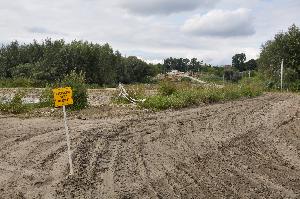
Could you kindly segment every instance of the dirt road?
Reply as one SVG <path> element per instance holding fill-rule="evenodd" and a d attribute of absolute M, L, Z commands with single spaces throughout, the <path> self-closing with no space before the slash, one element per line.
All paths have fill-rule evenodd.
<path fill-rule="evenodd" d="M 140 198 L 300 198 L 300 96 L 292 94 L 266 94 L 257 98 L 192 108 L 176 111 L 169 111 L 147 114 L 140 112 L 133 114 L 112 115 L 105 117 L 90 117 L 86 116 L 85 120 L 74 117 L 70 119 L 70 125 L 75 176 L 68 176 L 68 161 L 63 126 L 63 122 L 59 119 L 47 118 L 36 118 L 22 119 L 11 116 L 0 115 L 0 198 Z"/>

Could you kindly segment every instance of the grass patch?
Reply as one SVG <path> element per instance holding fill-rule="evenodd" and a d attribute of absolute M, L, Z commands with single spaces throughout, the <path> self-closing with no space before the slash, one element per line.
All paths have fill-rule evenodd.
<path fill-rule="evenodd" d="M 47 85 L 43 91 L 42 92 L 39 99 L 40 101 L 36 106 L 39 108 L 50 107 L 54 107 L 54 101 L 53 92 L 51 86 Z"/>
<path fill-rule="evenodd" d="M 198 78 L 200 80 L 210 83 L 222 84 L 223 82 L 223 77 L 218 76 L 213 74 L 209 74 L 203 73 L 205 74 L 200 74 Z"/>
<path fill-rule="evenodd" d="M 192 87 L 191 85 L 177 86 L 170 82 L 168 83 L 170 87 L 166 88 L 165 82 L 160 89 L 158 95 L 148 97 L 144 103 L 140 103 L 139 105 L 144 108 L 155 110 L 174 109 L 178 109 L 186 107 L 193 105 L 198 105 L 204 103 L 208 104 L 222 101 L 226 101 L 238 99 L 244 97 L 253 97 L 258 96 L 262 94 L 264 89 L 261 85 L 249 79 L 244 81 L 239 84 L 231 84 L 227 85 L 222 88 L 210 87 Z M 164 92 L 166 91 L 173 91 L 171 92 Z"/>

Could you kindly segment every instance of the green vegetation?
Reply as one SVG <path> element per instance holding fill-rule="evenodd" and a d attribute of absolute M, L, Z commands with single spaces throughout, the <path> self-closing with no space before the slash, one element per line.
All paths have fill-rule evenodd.
<path fill-rule="evenodd" d="M 71 73 L 65 76 L 65 77 L 60 84 L 62 88 L 63 87 L 71 87 L 73 92 L 73 96 L 74 104 L 67 107 L 69 107 L 73 110 L 80 110 L 86 108 L 88 105 L 88 100 L 87 87 L 85 83 L 85 74 L 82 72 L 76 73 L 75 71 L 71 71 Z"/>
<path fill-rule="evenodd" d="M 223 78 L 222 76 L 218 76 L 214 74 L 205 73 L 200 75 L 199 74 L 199 79 L 206 82 L 210 83 L 214 83 L 221 84 L 223 83 Z"/>
<path fill-rule="evenodd" d="M 128 85 L 124 86 L 129 98 L 138 100 L 143 99 L 146 95 L 146 88 L 145 90 L 146 85 L 144 84 L 131 84 L 133 85 Z M 130 104 L 131 102 L 129 100 L 122 96 L 119 96 L 120 92 L 119 89 L 115 94 L 112 100 L 113 100 L 114 103 L 119 104 Z"/>
<path fill-rule="evenodd" d="M 157 66 L 152 64 L 148 64 L 134 56 L 124 57 L 119 52 L 112 49 L 109 44 L 100 45 L 81 41 L 74 41 L 67 43 L 63 40 L 55 40 L 47 39 L 40 43 L 35 41 L 29 44 L 19 44 L 16 40 L 7 45 L 3 45 L 0 49 L 0 87 L 43 87 L 48 83 L 52 84 L 63 80 L 65 76 L 74 70 L 78 73 L 81 71 L 86 75 L 86 82 L 89 84 L 94 84 L 102 86 L 110 85 L 111 86 L 121 83 L 147 82 L 149 78 L 154 76 L 159 72 Z"/>
<path fill-rule="evenodd" d="M 287 32 L 283 32 L 276 34 L 274 40 L 268 41 L 263 45 L 260 56 L 258 60 L 259 66 L 259 71 L 264 75 L 265 79 L 268 79 L 270 88 L 280 88 L 280 67 L 282 59 L 284 60 L 284 88 L 289 89 L 295 91 L 300 91 L 300 30 L 296 25 L 292 25 Z"/>
<path fill-rule="evenodd" d="M 244 80 L 239 84 L 229 84 L 222 88 L 212 87 L 208 87 L 194 86 L 187 84 L 177 84 L 170 82 L 163 82 L 159 90 L 160 91 L 158 95 L 148 97 L 144 103 L 140 103 L 141 107 L 154 110 L 162 110 L 171 108 L 176 109 L 187 107 L 193 105 L 198 105 L 204 103 L 213 103 L 221 101 L 225 101 L 238 99 L 244 97 L 254 97 L 259 95 L 263 93 L 263 85 L 260 83 L 258 83 L 252 79 Z"/>
<path fill-rule="evenodd" d="M 0 79 L 0 88 L 16 88 L 20 87 L 25 88 L 32 87 L 36 86 L 34 80 L 32 80 L 28 78 L 19 77 L 17 78 L 13 78 L 15 79 L 10 78 L 4 79 Z"/>
<path fill-rule="evenodd" d="M 170 81 L 166 80 L 164 81 L 163 81 L 160 83 L 159 92 L 162 96 L 169 96 L 175 93 L 177 90 L 177 88 L 179 86 L 174 83 Z"/>
<path fill-rule="evenodd" d="M 71 71 L 71 73 L 66 75 L 64 79 L 60 82 L 58 82 L 51 86 L 47 85 L 45 89 L 43 91 L 40 97 L 40 101 L 37 105 L 36 107 L 54 107 L 53 94 L 52 88 L 65 87 L 71 87 L 73 92 L 73 96 L 74 104 L 67 107 L 68 108 L 72 110 L 80 110 L 86 108 L 88 105 L 88 101 L 87 86 L 85 82 L 85 74 L 82 72 L 76 73 L 76 71 Z"/>
<path fill-rule="evenodd" d="M 73 90 L 74 104 L 70 106 L 70 110 L 79 110 L 88 106 L 87 88 L 96 88 L 110 86 L 115 86 L 120 82 L 131 85 L 125 86 L 130 98 L 137 99 L 147 98 L 145 102 L 138 104 L 142 107 L 157 110 L 172 108 L 176 109 L 198 104 L 232 100 L 244 97 L 252 97 L 260 95 L 265 89 L 272 91 L 279 88 L 280 82 L 280 64 L 284 59 L 284 88 L 291 91 L 300 91 L 300 29 L 293 24 L 287 31 L 277 34 L 274 39 L 265 43 L 262 47 L 260 56 L 258 60 L 251 59 L 246 62 L 246 55 L 242 53 L 232 56 L 232 66 L 216 67 L 206 64 L 196 58 L 189 59 L 185 58 L 166 58 L 163 64 L 148 64 L 134 56 L 124 57 L 117 51 L 113 50 L 108 44 L 102 45 L 79 41 L 67 43 L 63 40 L 54 41 L 47 39 L 40 43 L 35 41 L 30 44 L 20 44 L 16 41 L 0 48 L 0 87 L 47 87 L 42 93 L 38 104 L 23 104 L 22 99 L 24 92 L 19 91 L 9 103 L 0 102 L 0 111 L 12 113 L 20 113 L 28 111 L 34 108 L 53 107 L 53 99 L 52 88 L 70 86 Z M 178 80 L 178 75 L 170 78 L 181 82 L 175 83 L 166 79 L 166 73 L 175 70 L 187 73 L 196 78 L 212 84 L 226 84 L 222 88 L 215 86 L 200 86 L 195 84 L 187 77 Z M 159 83 L 157 95 L 145 97 L 145 84 L 141 85 L 136 83 L 153 83 L 152 77 L 159 73 L 164 73 L 155 80 L 165 79 Z M 115 103 L 128 103 L 127 99 L 115 97 Z M 248 71 L 251 71 L 251 78 L 248 78 Z"/>
<path fill-rule="evenodd" d="M 232 57 L 232 66 L 234 67 L 241 72 L 245 70 L 245 64 L 244 64 L 246 60 L 246 55 L 243 53 L 239 53 L 241 54 L 237 54 Z"/>
<path fill-rule="evenodd" d="M 205 69 L 203 68 L 209 65 L 203 64 L 203 61 L 198 61 L 197 58 L 192 58 L 191 60 L 187 58 L 173 58 L 171 57 L 164 60 L 164 64 L 159 67 L 161 67 L 161 71 L 165 73 L 170 71 L 173 70 L 177 70 L 183 72 L 188 72 L 186 71 L 194 72 L 198 72 L 202 70 L 200 69 Z"/>
<path fill-rule="evenodd" d="M 71 73 L 67 75 L 62 81 L 57 83 L 52 86 L 47 85 L 45 89 L 42 92 L 40 96 L 40 102 L 33 104 L 23 103 L 22 98 L 27 94 L 23 90 L 19 89 L 10 102 L 0 102 L 0 111 L 2 112 L 18 114 L 28 112 L 36 108 L 54 107 L 53 95 L 52 88 L 57 87 L 64 87 L 68 86 L 72 88 L 73 94 L 74 104 L 67 107 L 72 110 L 80 110 L 85 108 L 88 106 L 88 102 L 87 87 L 85 83 L 85 77 L 82 72 L 76 73 L 75 71 L 71 71 Z"/>
<path fill-rule="evenodd" d="M 18 114 L 26 112 L 32 109 L 32 105 L 30 104 L 26 104 L 22 103 L 22 99 L 25 95 L 25 92 L 20 90 L 19 89 L 11 101 L 7 103 L 0 102 L 0 111 L 8 113 Z"/>
<path fill-rule="evenodd" d="M 207 67 L 207 68 L 202 70 L 202 72 L 197 74 L 198 78 L 203 81 L 210 83 L 222 84 L 223 82 L 224 67 Z"/>
<path fill-rule="evenodd" d="M 248 60 L 250 61 L 245 62 L 246 60 L 246 55 L 243 53 L 239 53 L 241 54 L 235 54 L 232 58 L 232 66 L 237 70 L 241 72 L 251 70 L 256 70 L 258 65 L 257 66 L 257 61 L 253 59 Z"/>
<path fill-rule="evenodd" d="M 40 98 L 40 102 L 38 103 L 25 103 L 21 100 L 26 96 L 26 92 L 22 89 L 18 89 L 11 101 L 7 102 L 1 102 L 0 100 L 0 112 L 18 114 L 26 113 L 38 108 L 50 107 L 54 107 L 53 97 L 52 90 L 50 87 L 46 87 L 42 92 Z"/>
<path fill-rule="evenodd" d="M 54 107 L 53 93 L 52 90 L 51 86 L 47 85 L 46 85 L 45 89 L 42 92 L 39 100 L 40 100 L 39 104 L 36 106 L 41 108 L 44 107 Z"/>

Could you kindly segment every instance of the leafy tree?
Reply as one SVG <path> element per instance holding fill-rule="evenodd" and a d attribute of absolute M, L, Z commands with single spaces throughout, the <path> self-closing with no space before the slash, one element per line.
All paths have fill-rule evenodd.
<path fill-rule="evenodd" d="M 232 66 L 239 70 L 239 71 L 243 71 L 245 70 L 245 66 L 246 56 L 244 53 L 239 53 L 241 54 L 237 54 L 232 57 Z"/>
<path fill-rule="evenodd" d="M 128 73 L 128 78 L 129 76 L 128 82 L 129 80 L 129 79 L 133 82 L 145 82 L 147 81 L 147 77 L 151 75 L 151 76 L 155 75 L 153 74 L 153 70 L 150 69 L 150 65 L 134 56 L 129 56 L 131 57 L 126 58 L 125 63 L 126 70 Z"/>
<path fill-rule="evenodd" d="M 85 74 L 86 82 L 90 84 L 107 85 L 115 85 L 119 82 L 129 83 L 134 82 L 143 82 L 148 80 L 150 76 L 154 76 L 158 71 L 156 65 L 147 63 L 135 57 L 123 57 L 120 52 L 114 51 L 109 44 L 102 45 L 90 43 L 86 41 L 77 41 L 75 40 L 70 43 L 67 43 L 63 40 L 56 40 L 46 39 L 40 43 L 34 40 L 31 44 L 19 44 L 16 40 L 7 45 L 0 46 L 0 78 L 27 78 L 32 79 L 40 86 L 47 83 L 53 83 L 61 80 L 72 71 L 78 73 L 82 71 Z"/>
<path fill-rule="evenodd" d="M 168 72 L 172 70 L 177 70 L 183 72 L 191 71 L 194 72 L 198 72 L 200 71 L 203 64 L 203 61 L 198 61 L 197 58 L 192 58 L 191 60 L 186 58 L 173 58 L 171 57 L 164 60 L 163 69 L 163 73 Z"/>
<path fill-rule="evenodd" d="M 199 72 L 201 69 L 201 67 L 203 63 L 203 61 L 198 61 L 197 58 L 192 58 L 190 62 L 189 69 L 194 72 Z"/>
<path fill-rule="evenodd" d="M 281 32 L 275 35 L 275 39 L 268 41 L 262 46 L 260 56 L 258 61 L 259 63 L 259 68 L 265 75 L 268 78 L 272 81 L 279 82 L 280 80 L 280 67 L 282 59 L 284 60 L 285 75 L 284 78 L 285 82 L 287 83 L 289 87 L 297 88 L 300 87 L 300 80 L 299 82 L 300 76 L 300 30 L 296 25 L 292 25 L 287 32 Z"/>
<path fill-rule="evenodd" d="M 251 59 L 245 63 L 245 69 L 248 70 L 256 70 L 258 65 L 257 64 L 257 63 L 255 59 Z"/>

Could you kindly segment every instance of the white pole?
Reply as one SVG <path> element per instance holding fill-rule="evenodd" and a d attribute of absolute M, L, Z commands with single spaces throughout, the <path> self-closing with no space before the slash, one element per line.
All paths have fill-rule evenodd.
<path fill-rule="evenodd" d="M 223 84 L 225 84 L 225 71 L 223 74 Z"/>
<path fill-rule="evenodd" d="M 72 161 L 71 154 L 70 143 L 69 130 L 67 125 L 66 110 L 64 105 L 63 107 L 64 119 L 64 123 L 66 132 L 66 136 L 68 151 L 69 161 L 70 171 L 69 175 L 73 175 L 74 174 Z"/>
<path fill-rule="evenodd" d="M 283 88 L 283 67 L 284 61 L 282 58 L 281 69 L 281 91 Z"/>

